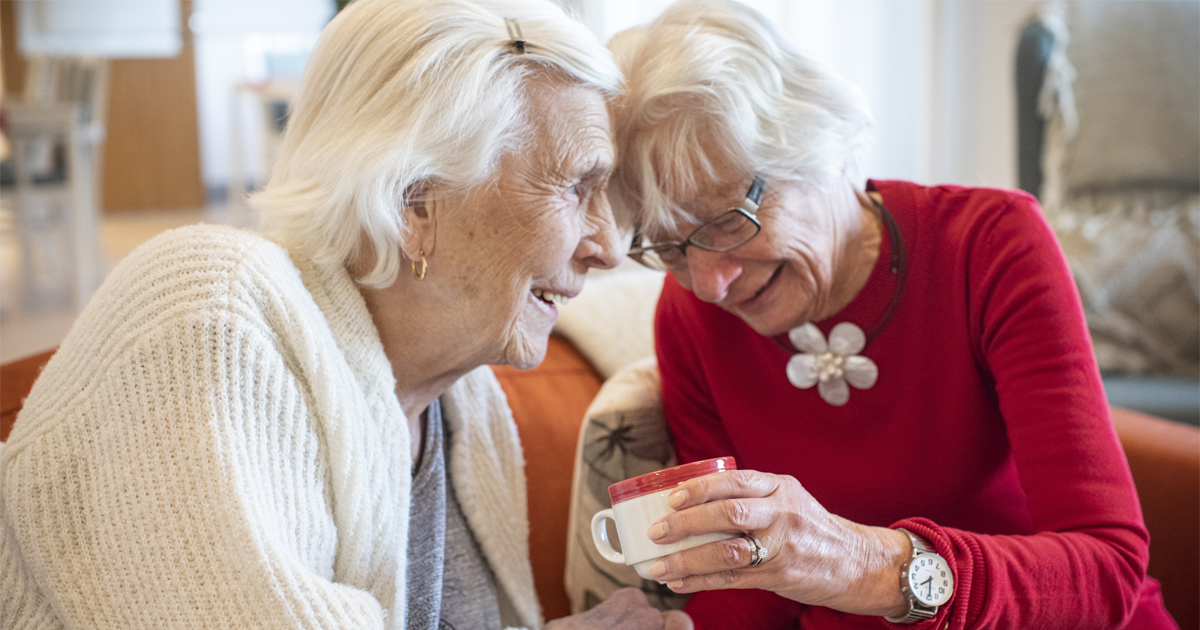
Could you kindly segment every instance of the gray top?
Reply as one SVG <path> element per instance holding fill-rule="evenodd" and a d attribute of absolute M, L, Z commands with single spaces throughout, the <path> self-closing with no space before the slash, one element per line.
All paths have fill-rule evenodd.
<path fill-rule="evenodd" d="M 501 624 L 494 577 L 462 513 L 446 468 L 450 440 L 445 438 L 445 429 L 439 401 L 435 400 L 428 409 L 419 462 L 413 476 L 408 553 L 408 630 L 499 630 Z"/>

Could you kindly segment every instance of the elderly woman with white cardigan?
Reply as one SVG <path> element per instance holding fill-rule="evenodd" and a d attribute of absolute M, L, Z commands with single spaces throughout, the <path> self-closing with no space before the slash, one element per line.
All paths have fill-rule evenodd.
<path fill-rule="evenodd" d="M 92 300 L 32 390 L 0 459 L 0 628 L 270 627 L 275 628 L 491 628 L 542 625 L 530 564 L 522 452 L 506 400 L 487 363 L 531 367 L 542 361 L 559 304 L 580 292 L 587 269 L 617 264 L 617 229 L 604 191 L 615 159 L 606 106 L 622 79 L 611 57 L 588 30 L 545 1 L 358 0 L 332 20 L 309 59 L 270 184 L 250 201 L 274 228 L 270 237 L 221 227 L 193 226 L 158 236 L 121 263 Z M 587 614 L 550 623 L 553 628 L 687 628 L 686 614 L 657 612 L 631 590 Z"/>

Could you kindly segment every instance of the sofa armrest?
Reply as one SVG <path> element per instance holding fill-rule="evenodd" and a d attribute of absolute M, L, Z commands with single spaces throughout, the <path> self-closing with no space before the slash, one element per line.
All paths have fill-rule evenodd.
<path fill-rule="evenodd" d="M 13 361 L 0 366 L 0 442 L 6 441 L 18 414 L 35 381 L 45 365 L 55 353 L 56 349 Z"/>
<path fill-rule="evenodd" d="M 1144 520 L 1151 536 L 1149 574 L 1161 582 L 1163 597 L 1167 608 L 1182 629 L 1200 628 L 1200 525 L 1200 428 L 1151 416 L 1113 406 L 1112 417 L 1130 466 L 1141 504 Z"/>

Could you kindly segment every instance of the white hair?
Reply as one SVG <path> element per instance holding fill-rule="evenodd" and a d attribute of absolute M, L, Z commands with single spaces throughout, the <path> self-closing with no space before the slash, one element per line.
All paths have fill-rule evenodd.
<path fill-rule="evenodd" d="M 290 113 L 280 152 L 267 187 L 248 200 L 283 244 L 322 264 L 349 264 L 357 258 L 365 240 L 375 255 L 375 265 L 359 282 L 380 288 L 394 283 L 402 261 L 401 242 L 407 228 L 403 210 L 407 195 L 429 183 L 461 190 L 485 182 L 494 172 L 501 154 L 517 149 L 528 135 L 524 83 L 539 70 L 593 88 L 612 99 L 622 79 L 610 53 L 586 27 L 546 0 L 355 0 L 327 25 L 308 61 Z M 526 43 L 519 54 L 508 33 L 505 18 L 514 18 Z"/>
<path fill-rule="evenodd" d="M 722 176 L 752 176 L 755 172 L 824 189 L 848 180 L 858 187 L 861 161 L 872 140 L 872 119 L 861 91 L 826 67 L 795 50 L 766 18 L 754 10 L 731 0 L 680 0 L 649 25 L 618 33 L 608 44 L 626 78 L 625 91 L 611 107 L 620 156 L 612 187 L 614 208 L 626 223 L 636 213 L 636 224 L 673 229 L 677 220 L 692 220 L 673 200 L 696 195 L 696 173 L 716 176 L 714 162 L 745 164 L 744 172 L 718 174 Z"/>

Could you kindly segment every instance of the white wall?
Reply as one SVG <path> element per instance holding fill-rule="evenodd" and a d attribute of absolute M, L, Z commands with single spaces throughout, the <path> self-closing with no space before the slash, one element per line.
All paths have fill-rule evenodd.
<path fill-rule="evenodd" d="M 1019 31 L 1028 17 L 1035 13 L 1040 3 L 1034 0 L 944 1 L 938 2 L 934 60 L 937 79 L 933 95 L 932 157 L 931 174 L 933 181 L 1014 188 L 1018 185 L 1015 89 L 1015 58 Z"/>
<path fill-rule="evenodd" d="M 1015 95 L 1013 63 L 1020 24 L 1039 6 L 1037 0 L 746 0 L 747 4 L 765 13 L 796 46 L 828 64 L 864 90 L 876 121 L 876 146 L 867 161 L 867 174 L 877 178 L 902 178 L 923 182 L 1016 187 Z M 606 39 L 619 30 L 651 20 L 671 2 L 664 0 L 574 0 L 583 8 L 585 20 Z"/>
<path fill-rule="evenodd" d="M 192 27 L 195 55 L 202 175 L 206 188 L 222 189 L 228 184 L 231 162 L 240 159 L 249 180 L 256 181 L 265 176 L 262 161 L 262 116 L 248 95 L 234 101 L 234 86 L 243 83 L 259 82 L 267 78 L 265 55 L 272 51 L 281 55 L 290 53 L 303 57 L 335 10 L 334 0 L 193 0 L 193 13 L 188 23 Z M 243 141 L 239 156 L 233 156 L 233 133 L 240 133 Z"/>
<path fill-rule="evenodd" d="M 1013 63 L 1020 24 L 1038 7 L 1038 0 L 746 0 L 748 4 L 765 13 L 800 48 L 829 65 L 864 89 L 876 120 L 876 146 L 866 163 L 870 177 L 911 179 L 920 182 L 1013 187 L 1017 186 L 1014 76 Z M 263 79 L 262 49 L 309 46 L 333 13 L 334 0 L 194 0 L 194 25 L 203 175 L 207 187 L 223 188 L 229 180 L 234 113 L 232 87 L 239 82 Z M 621 29 L 651 20 L 671 2 L 667 0 L 560 0 L 580 12 L 581 18 L 605 39 Z M 245 140 L 242 160 L 252 181 L 262 177 L 259 116 L 245 100 L 238 109 Z"/>

